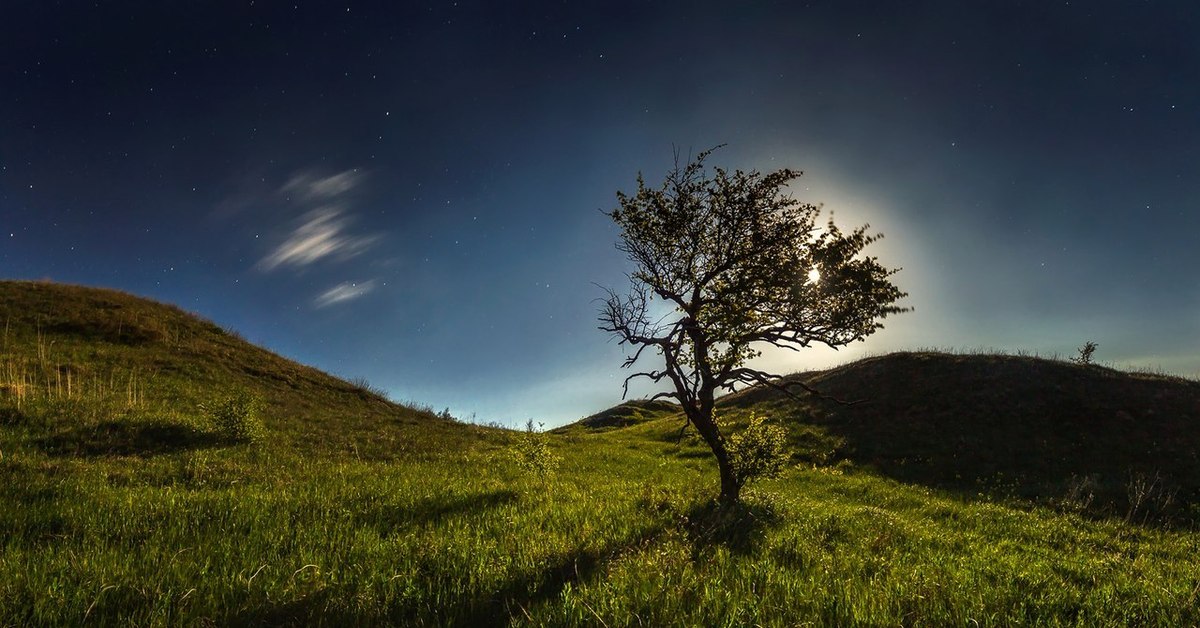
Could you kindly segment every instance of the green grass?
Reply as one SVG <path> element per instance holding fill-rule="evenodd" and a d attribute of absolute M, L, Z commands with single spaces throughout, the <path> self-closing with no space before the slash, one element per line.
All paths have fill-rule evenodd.
<path fill-rule="evenodd" d="M 6 540 L 0 559 L 0 625 L 80 624 L 307 624 L 490 625 L 497 624 L 622 625 L 967 624 L 1196 624 L 1200 581 L 1200 535 L 966 500 L 872 476 L 801 468 L 757 488 L 742 512 L 716 512 L 708 501 L 716 475 L 700 460 L 666 456 L 640 439 L 580 438 L 555 443 L 565 463 L 545 481 L 521 473 L 499 447 L 491 453 L 453 454 L 436 461 L 314 461 L 241 446 L 170 454 L 147 460 L 115 457 L 93 462 L 53 461 L 41 455 L 8 454 L 3 463 L 3 500 L 21 507 L 5 509 L 0 525 Z"/>
<path fill-rule="evenodd" d="M 1194 625 L 1200 622 L 1200 534 L 1190 527 L 1128 522 L 1122 516 L 1067 512 L 1049 502 L 942 484 L 928 469 L 905 479 L 861 455 L 865 434 L 840 428 L 835 416 L 820 416 L 792 429 L 797 463 L 778 479 L 756 484 L 740 510 L 715 508 L 716 472 L 701 446 L 680 432 L 668 408 L 640 408 L 637 417 L 594 429 L 578 425 L 545 436 L 560 464 L 543 477 L 522 469 L 514 452 L 521 434 L 452 423 L 269 354 L 182 312 L 123 295 L 41 284 L 0 284 L 0 321 L 9 320 L 2 363 L 25 374 L 22 399 L 7 379 L 0 406 L 0 625 L 539 625 L 624 626 L 963 625 Z M 228 439 L 207 422 L 200 405 L 232 390 L 245 390 L 262 397 L 266 437 L 254 443 Z M 96 321 L 95 300 L 119 303 L 141 331 L 112 330 L 95 322 L 52 328 L 54 321 Z M 784 410 L 778 400 L 733 399 L 725 407 L 732 425 L 750 408 Z M 71 395 L 46 382 L 65 369 L 73 372 Z M 120 378 L 137 371 L 138 395 Z M 155 335 L 155 325 L 179 331 Z"/>

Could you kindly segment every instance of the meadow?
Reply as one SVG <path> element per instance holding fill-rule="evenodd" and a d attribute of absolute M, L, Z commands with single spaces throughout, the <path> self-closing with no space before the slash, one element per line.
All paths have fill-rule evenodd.
<path fill-rule="evenodd" d="M 1072 461 L 1040 462 L 1012 483 L 982 481 L 1008 469 L 998 453 L 970 465 L 945 454 L 967 441 L 912 449 L 932 438 L 939 414 L 926 408 L 911 437 L 869 446 L 870 437 L 893 434 L 845 427 L 870 413 L 898 412 L 885 404 L 819 411 L 750 393 L 728 399 L 724 411 L 734 427 L 754 409 L 785 419 L 794 441 L 793 463 L 781 477 L 754 484 L 739 509 L 715 506 L 716 470 L 701 444 L 679 431 L 678 416 L 662 404 L 632 404 L 550 433 L 529 433 L 463 424 L 424 408 L 391 403 L 363 381 L 346 381 L 285 360 L 185 312 L 118 293 L 45 284 L 0 283 L 0 320 L 5 320 L 0 412 L 0 625 L 399 625 L 728 626 L 863 625 L 1197 625 L 1200 621 L 1200 534 L 1192 518 L 1189 478 L 1174 477 L 1173 505 L 1148 515 L 1143 504 L 1107 500 L 1100 486 L 1115 474 L 1094 472 L 1095 499 L 1071 493 Z M 214 408 L 233 391 L 248 392 L 261 402 L 241 418 L 261 429 L 234 433 L 214 421 Z M 1149 393 L 1188 406 L 1193 383 L 1165 379 Z M 1078 448 L 1082 468 L 1097 468 L 1088 448 Z M 939 365 L 965 362 L 995 372 L 968 359 L 932 356 Z M 946 410 L 965 422 L 969 399 Z M 1144 459 L 1121 453 L 1123 471 Z M 832 371 L 821 376 L 832 391 L 841 385 Z M 1188 463 L 1163 471 L 1187 473 Z"/>

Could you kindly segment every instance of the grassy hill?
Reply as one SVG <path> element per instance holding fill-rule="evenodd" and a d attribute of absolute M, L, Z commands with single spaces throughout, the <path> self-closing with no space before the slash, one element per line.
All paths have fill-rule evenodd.
<path fill-rule="evenodd" d="M 281 358 L 176 308 L 109 291 L 41 283 L 0 282 L 0 610 L 0 625 L 609 625 L 1196 625 L 1200 619 L 1200 532 L 1186 524 L 1195 466 L 1196 383 L 1022 358 L 901 353 L 802 376 L 828 394 L 869 401 L 847 407 L 750 390 L 725 398 L 721 409 L 734 429 L 752 410 L 781 419 L 791 432 L 795 464 L 782 477 L 752 486 L 743 509 L 716 509 L 716 472 L 703 447 L 680 431 L 672 405 L 632 401 L 550 434 L 522 434 L 461 424 L 390 402 L 370 390 Z M 1136 487 L 1139 476 L 1174 487 L 1175 508 L 1105 503 L 1114 487 Z M 222 427 L 221 407 L 262 428 L 250 439 Z M 259 412 L 227 401 L 261 398 Z"/>
<path fill-rule="evenodd" d="M 638 400 L 630 400 L 608 409 L 581 419 L 575 423 L 558 429 L 558 433 L 567 433 L 575 426 L 592 430 L 626 427 L 644 422 L 655 418 L 668 417 L 676 417 L 679 409 L 677 405 L 661 400 L 652 401 Z"/>
<path fill-rule="evenodd" d="M 349 382 L 283 358 L 247 342 L 238 335 L 179 309 L 114 291 L 41 282 L 4 282 L 0 284 L 0 320 L 4 326 L 0 349 L 0 389 L 9 400 L 5 423 L 28 428 L 27 433 L 58 455 L 152 454 L 173 448 L 183 449 L 205 443 L 200 406 L 240 391 L 249 391 L 263 400 L 262 416 L 272 438 L 296 453 L 327 456 L 351 453 L 361 458 L 388 458 L 431 448 L 438 450 L 480 431 L 439 419 L 429 411 L 393 404 L 364 382 Z"/>
<path fill-rule="evenodd" d="M 731 412 L 758 410 L 800 427 L 797 451 L 808 450 L 815 461 L 847 460 L 897 480 L 971 493 L 979 491 L 1077 507 L 1099 515 L 1115 515 L 1140 520 L 1171 518 L 1200 519 L 1200 382 L 1164 375 L 1122 372 L 1109 368 L 1021 356 L 898 353 L 858 361 L 835 369 L 795 376 L 824 394 L 852 403 L 844 405 L 805 398 L 800 403 L 766 389 L 747 390 L 724 398 L 721 406 Z"/>
<path fill-rule="evenodd" d="M 794 462 L 862 471 L 952 492 L 1062 507 L 1097 516 L 1114 516 L 1129 520 L 1189 525 L 1200 522 L 1200 382 L 1166 375 L 1122 372 L 1110 368 L 1022 356 L 904 352 L 864 359 L 829 370 L 797 374 L 784 379 L 801 381 L 833 400 L 815 398 L 796 387 L 794 397 L 765 387 L 754 387 L 721 398 L 717 412 L 733 430 L 744 424 L 752 412 L 770 417 L 788 428 Z M 666 402 L 630 401 L 557 430 L 565 434 L 639 425 L 644 438 L 678 443 L 688 455 L 705 456 L 708 451 L 692 431 L 680 440 L 678 407 Z"/>

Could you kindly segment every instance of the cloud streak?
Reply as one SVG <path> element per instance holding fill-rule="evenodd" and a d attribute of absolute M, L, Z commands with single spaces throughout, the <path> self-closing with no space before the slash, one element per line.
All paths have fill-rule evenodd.
<path fill-rule="evenodd" d="M 288 238 L 259 262 L 259 269 L 270 271 L 283 266 L 303 267 L 332 256 L 344 260 L 355 256 L 370 248 L 380 237 L 376 235 L 356 236 L 345 234 L 345 228 L 348 222 L 342 215 L 341 208 L 330 206 L 311 211 L 304 216 Z"/>
<path fill-rule="evenodd" d="M 358 188 L 364 177 L 356 168 L 326 176 L 316 174 L 311 170 L 297 172 L 274 192 L 286 200 L 309 210 L 290 225 L 290 231 L 284 233 L 282 241 L 258 261 L 257 268 L 264 273 L 286 269 L 300 272 L 311 266 L 332 261 L 346 261 L 365 252 L 381 239 L 382 234 L 354 234 L 350 228 L 352 218 L 347 211 L 349 196 Z M 310 298 L 312 306 L 319 309 L 357 299 L 375 290 L 376 279 L 368 279 L 357 281 L 344 281 Z"/>
<path fill-rule="evenodd" d="M 314 300 L 314 305 L 318 308 L 323 308 L 335 304 L 358 298 L 367 294 L 375 288 L 375 280 L 369 280 L 362 282 L 343 282 L 319 295 Z"/>
<path fill-rule="evenodd" d="M 322 177 L 309 173 L 300 173 L 293 175 L 280 190 L 287 194 L 294 194 L 303 200 L 316 201 L 324 201 L 351 191 L 358 185 L 363 176 L 355 169 L 350 169 L 333 175 Z"/>

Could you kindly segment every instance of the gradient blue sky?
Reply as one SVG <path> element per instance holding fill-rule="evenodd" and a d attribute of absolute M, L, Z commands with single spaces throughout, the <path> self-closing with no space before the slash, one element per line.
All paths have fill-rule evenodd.
<path fill-rule="evenodd" d="M 656 182 L 671 164 L 673 145 L 692 151 L 727 142 L 711 161 L 728 167 L 805 170 L 793 193 L 801 200 L 823 203 L 845 227 L 867 222 L 887 236 L 871 251 L 892 266 L 914 312 L 889 320 L 887 330 L 848 350 L 767 355 L 763 364 L 783 372 L 825 366 L 868 353 L 919 347 L 995 348 L 1067 355 L 1090 338 L 1100 361 L 1200 375 L 1200 4 L 1193 2 L 845 2 L 345 3 L 259 2 L 5 2 L 0 20 L 0 276 L 112 287 L 181 305 L 289 357 L 347 377 L 364 377 L 398 397 L 484 421 L 565 423 L 619 401 L 621 349 L 595 328 L 597 284 L 622 286 L 627 263 L 613 247 L 617 233 L 603 214 L 641 171 Z"/>

